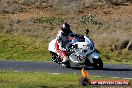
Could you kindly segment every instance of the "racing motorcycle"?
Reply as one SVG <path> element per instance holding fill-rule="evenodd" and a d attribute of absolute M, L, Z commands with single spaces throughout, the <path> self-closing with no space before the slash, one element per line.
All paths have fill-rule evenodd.
<path fill-rule="evenodd" d="M 95 48 L 94 43 L 88 36 L 89 35 L 82 35 L 84 36 L 79 36 L 74 38 L 69 42 L 66 44 L 66 48 L 68 49 L 66 49 L 69 55 L 69 61 L 67 61 L 67 65 L 65 66 L 70 67 L 71 64 L 74 64 L 76 66 L 86 65 L 87 66 L 91 66 L 95 69 L 103 69 L 103 63 L 101 57 L 100 59 L 100 54 L 98 50 Z M 55 63 L 61 64 L 62 60 L 60 56 L 58 56 L 55 48 L 56 39 L 52 40 L 49 44 L 48 49 L 49 50 L 52 57 L 52 61 L 57 62 Z M 88 34 L 87 32 L 86 34 Z"/>

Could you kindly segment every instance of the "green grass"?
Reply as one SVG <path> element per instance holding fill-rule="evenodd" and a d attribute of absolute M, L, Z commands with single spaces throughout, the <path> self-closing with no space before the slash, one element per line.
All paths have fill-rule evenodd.
<path fill-rule="evenodd" d="M 0 59 L 3 60 L 16 60 L 33 61 L 48 61 L 52 60 L 49 58 L 51 58 L 48 50 L 48 42 L 46 42 L 41 38 L 37 38 L 25 35 L 12 34 L 8 34 L 0 33 Z M 102 58 L 104 63 L 113 63 L 117 64 L 115 63 L 131 64 L 132 62 L 132 57 L 131 52 L 127 52 L 117 51 L 111 52 L 107 50 L 103 49 L 99 52 L 101 52 L 101 58 Z"/>
<path fill-rule="evenodd" d="M 4 34 L 0 34 L 0 59 L 5 59 L 9 60 L 7 59 L 16 60 L 31 60 L 42 61 L 49 60 L 50 56 L 49 58 L 49 53 L 47 49 L 48 49 L 48 43 L 46 43 L 42 40 L 38 38 L 31 37 L 18 35 L 12 35 Z"/>
<path fill-rule="evenodd" d="M 101 53 L 101 57 L 105 63 L 111 64 L 109 63 L 120 64 L 132 64 L 132 56 L 131 52 L 121 51 L 114 51 L 112 52 L 105 49 L 104 49 L 100 51 Z"/>
<path fill-rule="evenodd" d="M 81 77 L 80 75 L 74 74 L 60 74 L 58 75 L 45 73 L 35 72 L 0 72 L 0 88 L 85 88 L 79 85 L 79 80 Z M 113 78 L 107 77 L 99 77 L 89 76 L 90 81 L 91 80 L 100 79 L 111 79 Z M 101 88 L 99 87 L 90 87 L 93 88 Z"/>
<path fill-rule="evenodd" d="M 0 75 L 0 87 L 3 88 L 65 88 L 63 87 L 68 88 L 79 87 L 78 80 L 79 76 L 77 75 L 54 75 L 46 73 L 32 72 L 26 72 L 28 73 L 20 72 L 19 73 L 13 72 L 1 72 Z"/>
<path fill-rule="evenodd" d="M 34 23 L 38 23 L 42 24 L 46 23 L 44 24 L 60 24 L 65 20 L 63 18 L 59 17 L 50 16 L 48 17 L 41 17 L 34 20 Z"/>
<path fill-rule="evenodd" d="M 57 88 L 64 88 L 65 85 L 65 88 L 78 86 L 78 76 L 76 75 L 54 75 L 46 73 L 32 72 L 26 72 L 28 73 L 20 72 L 19 73 L 13 72 L 1 72 L 0 75 L 0 88 L 10 88 L 8 87 L 13 88 L 52 88 L 50 87 L 54 88 L 52 87 Z"/>

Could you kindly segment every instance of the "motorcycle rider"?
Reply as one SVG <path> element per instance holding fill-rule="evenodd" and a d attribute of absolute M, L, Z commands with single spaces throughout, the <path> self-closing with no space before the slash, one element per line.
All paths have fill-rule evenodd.
<path fill-rule="evenodd" d="M 59 30 L 56 38 L 56 43 L 55 47 L 56 45 L 56 50 L 58 55 L 61 56 L 62 62 L 62 66 L 66 66 L 68 64 L 66 63 L 68 60 L 68 54 L 66 50 L 66 47 L 65 46 L 68 41 L 68 36 L 69 38 L 70 34 L 74 33 L 70 30 L 70 25 L 67 23 L 63 23 L 61 27 L 61 30 Z"/>

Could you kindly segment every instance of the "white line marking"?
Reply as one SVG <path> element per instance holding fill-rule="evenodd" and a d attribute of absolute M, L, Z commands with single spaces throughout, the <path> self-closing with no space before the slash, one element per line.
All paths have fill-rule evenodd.
<path fill-rule="evenodd" d="M 115 78 L 120 79 L 130 79 L 131 81 L 132 78 L 128 78 L 116 77 L 111 77 L 109 78 L 113 78 L 117 79 Z M 96 77 L 103 77 L 101 76 L 93 76 Z"/>
<path fill-rule="evenodd" d="M 132 79 L 132 78 L 122 78 L 125 79 Z"/>
<path fill-rule="evenodd" d="M 54 74 L 57 75 L 62 73 L 48 73 L 50 74 Z"/>
<path fill-rule="evenodd" d="M 15 70 L 14 72 L 21 72 L 16 70 Z"/>
<path fill-rule="evenodd" d="M 96 77 L 102 77 L 100 76 L 93 76 Z"/>
<path fill-rule="evenodd" d="M 110 77 L 112 78 L 116 78 L 127 79 L 132 79 L 132 78 L 128 78 L 116 77 Z"/>
<path fill-rule="evenodd" d="M 110 77 L 113 78 L 122 78 L 120 77 Z"/>

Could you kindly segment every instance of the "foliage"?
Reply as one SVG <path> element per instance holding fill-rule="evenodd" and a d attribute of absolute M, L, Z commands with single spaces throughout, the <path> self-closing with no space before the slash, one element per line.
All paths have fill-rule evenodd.
<path fill-rule="evenodd" d="M 82 16 L 80 20 L 82 23 L 89 24 L 93 24 L 97 25 L 98 24 L 103 24 L 99 22 L 98 22 L 92 14 L 87 15 L 83 16 Z"/>
<path fill-rule="evenodd" d="M 60 17 L 55 17 L 52 16 L 48 17 L 41 17 L 34 20 L 34 23 L 38 23 L 42 24 L 46 23 L 44 24 L 59 24 L 63 22 L 64 20 L 64 19 Z"/>

